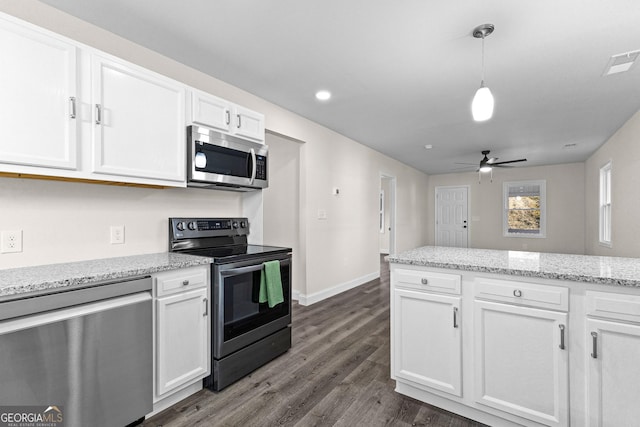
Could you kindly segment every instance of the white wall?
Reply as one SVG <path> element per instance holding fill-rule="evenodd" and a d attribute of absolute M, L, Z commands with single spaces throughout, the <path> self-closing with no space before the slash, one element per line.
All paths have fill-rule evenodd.
<path fill-rule="evenodd" d="M 377 210 L 380 171 L 397 177 L 397 249 L 401 250 L 422 245 L 426 242 L 427 214 L 424 195 L 427 190 L 428 176 L 339 134 L 244 91 L 34 0 L 0 0 L 0 10 L 203 90 L 265 114 L 267 130 L 304 142 L 300 152 L 300 251 L 307 268 L 299 291 L 311 301 L 361 282 L 379 274 Z M 244 209 L 242 198 L 236 194 L 194 189 L 180 190 L 151 190 L 36 181 L 2 180 L 0 222 L 25 231 L 25 253 L 16 256 L 0 255 L 0 268 L 118 255 L 166 250 L 166 229 L 159 224 L 171 215 L 239 215 Z M 128 243 L 120 247 L 103 244 L 104 228 L 116 220 L 125 223 Z M 6 207 L 5 196 L 24 191 L 23 203 Z M 86 209 L 99 214 L 101 231 L 90 232 L 95 222 L 91 216 L 77 213 Z M 60 219 L 69 227 L 72 216 L 74 229 L 80 233 L 69 242 L 67 227 L 58 227 Z M 317 209 L 327 210 L 327 220 L 317 220 Z M 332 187 L 339 187 L 342 192 L 338 198 L 331 195 Z M 35 206 L 39 206 L 41 215 L 36 225 Z M 47 196 L 49 191 L 59 196 L 53 201 Z M 37 257 L 27 248 L 38 248 Z M 154 226 L 144 225 L 149 218 Z M 37 202 L 43 197 L 48 204 Z M 202 208 L 193 208 L 203 201 Z"/>
<path fill-rule="evenodd" d="M 518 167 L 494 170 L 493 182 L 489 182 L 489 175 L 483 174 L 481 183 L 478 182 L 478 174 L 474 172 L 459 174 L 430 175 L 429 180 L 429 190 L 428 194 L 430 217 L 428 240 L 429 244 L 435 244 L 435 186 L 470 185 L 470 206 L 468 219 L 470 228 L 469 246 L 475 248 L 501 249 L 583 254 L 585 250 L 584 229 L 585 220 L 584 209 L 584 163 L 572 163 L 559 165 L 536 167 Z M 510 181 L 535 180 L 546 179 L 547 205 L 547 238 L 537 238 L 503 237 L 502 212 L 503 182 Z"/>
<path fill-rule="evenodd" d="M 637 112 L 601 147 L 585 162 L 586 193 L 585 200 L 586 222 L 585 234 L 586 238 L 586 253 L 594 255 L 599 255 L 633 257 L 640 257 L 640 223 L 638 219 L 640 210 L 640 112 Z M 609 161 L 612 161 L 612 248 L 599 245 L 599 169 Z"/>
<path fill-rule="evenodd" d="M 3 229 L 23 229 L 23 253 L 0 254 L 0 269 L 43 264 L 161 252 L 166 252 L 168 248 L 168 218 L 174 216 L 238 216 L 241 211 L 241 200 L 236 193 L 195 189 L 151 189 L 29 179 L 0 178 L 0 221 Z M 125 225 L 125 244 L 109 244 L 109 229 L 111 225 Z"/>

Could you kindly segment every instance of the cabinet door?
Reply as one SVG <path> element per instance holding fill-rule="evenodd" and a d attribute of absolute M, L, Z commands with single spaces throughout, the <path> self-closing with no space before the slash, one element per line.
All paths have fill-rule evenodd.
<path fill-rule="evenodd" d="M 138 68 L 95 55 L 92 59 L 93 109 L 93 172 L 96 173 L 172 181 L 185 183 L 186 127 L 184 106 L 185 90 L 183 86 L 174 81 Z"/>
<path fill-rule="evenodd" d="M 394 349 L 394 370 L 397 380 L 406 380 L 456 396 L 461 396 L 461 332 L 459 315 L 460 298 L 399 289 L 394 289 Z"/>
<path fill-rule="evenodd" d="M 232 107 L 231 103 L 223 99 L 197 91 L 192 91 L 192 101 L 191 106 L 192 122 L 227 132 L 231 131 L 231 121 Z"/>
<path fill-rule="evenodd" d="M 157 318 L 156 327 L 156 394 L 160 395 L 208 374 L 208 354 L 207 325 L 210 320 L 206 287 L 188 292 L 157 299 L 156 314 Z"/>
<path fill-rule="evenodd" d="M 265 138 L 264 133 L 264 116 L 261 114 L 239 106 L 235 106 L 235 127 L 233 130 L 234 134 L 260 142 L 263 142 Z"/>
<path fill-rule="evenodd" d="M 0 163 L 48 167 L 77 170 L 77 153 L 76 144 L 77 122 L 75 118 L 77 81 L 76 47 L 46 34 L 0 19 L 0 55 L 3 61 L 0 70 Z"/>
<path fill-rule="evenodd" d="M 628 426 L 637 425 L 640 418 L 640 407 L 637 400 L 640 395 L 640 365 L 637 360 L 640 353 L 640 325 L 589 319 L 587 323 L 588 363 L 588 398 L 589 426 L 605 427 L 610 426 Z"/>
<path fill-rule="evenodd" d="M 477 402 L 531 420 L 547 425 L 566 426 L 568 419 L 568 387 L 567 314 L 545 310 L 475 300 L 475 334 L 474 338 L 475 356 L 475 397 Z"/>

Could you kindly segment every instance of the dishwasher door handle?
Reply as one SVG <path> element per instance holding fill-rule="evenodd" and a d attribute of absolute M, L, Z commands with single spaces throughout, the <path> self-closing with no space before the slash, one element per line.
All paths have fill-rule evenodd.
<path fill-rule="evenodd" d="M 75 307 L 59 309 L 58 311 L 48 312 L 15 319 L 11 319 L 0 322 L 0 335 L 32 328 L 78 317 L 82 317 L 88 315 L 149 300 L 151 300 L 151 295 L 148 291 L 107 300 L 88 303 Z"/>

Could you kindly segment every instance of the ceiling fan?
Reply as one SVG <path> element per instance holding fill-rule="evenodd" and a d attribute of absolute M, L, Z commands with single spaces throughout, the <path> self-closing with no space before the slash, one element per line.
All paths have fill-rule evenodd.
<path fill-rule="evenodd" d="M 489 158 L 490 150 L 484 150 L 481 152 L 484 157 L 481 160 L 478 167 L 477 172 L 479 172 L 479 177 L 482 172 L 492 172 L 494 167 L 502 167 L 507 168 L 512 166 L 508 164 L 527 161 L 527 159 L 520 159 L 498 162 L 497 163 L 498 157 L 493 157 Z M 475 165 L 470 163 L 456 163 L 458 164 Z"/>
<path fill-rule="evenodd" d="M 487 156 L 490 152 L 490 150 L 485 150 L 481 152 L 484 156 L 479 165 L 479 172 L 489 172 L 494 167 L 513 167 L 511 166 L 504 166 L 507 164 L 527 161 L 527 159 L 521 159 L 498 162 L 495 161 L 499 159 L 495 157 L 489 158 Z"/>

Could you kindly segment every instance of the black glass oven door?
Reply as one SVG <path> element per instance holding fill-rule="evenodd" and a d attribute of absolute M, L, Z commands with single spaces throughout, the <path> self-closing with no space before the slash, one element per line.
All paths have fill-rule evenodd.
<path fill-rule="evenodd" d="M 291 299 L 290 294 L 291 285 L 290 281 L 291 271 L 290 259 L 280 260 L 280 267 L 284 301 L 270 309 L 267 303 L 259 303 L 258 298 L 261 273 L 263 269 L 262 262 L 247 266 L 220 270 L 218 288 L 219 298 L 217 302 L 218 308 L 215 321 L 219 323 L 213 326 L 217 333 L 216 341 L 221 348 L 214 348 L 214 355 L 221 357 L 260 339 L 290 324 Z"/>

